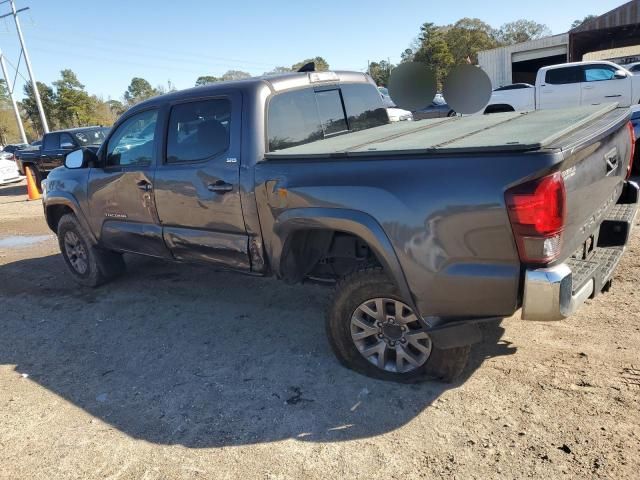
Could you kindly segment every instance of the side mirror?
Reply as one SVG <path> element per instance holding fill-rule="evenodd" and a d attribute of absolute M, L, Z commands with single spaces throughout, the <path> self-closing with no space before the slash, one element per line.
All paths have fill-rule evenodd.
<path fill-rule="evenodd" d="M 627 78 L 628 75 L 626 71 L 622 70 L 617 70 L 614 74 L 614 78 L 617 79 L 622 79 Z"/>
<path fill-rule="evenodd" d="M 88 166 L 97 164 L 98 159 L 97 155 L 91 150 L 85 148 L 81 148 L 73 151 L 67 154 L 64 160 L 64 165 L 66 168 L 73 169 L 85 168 Z"/>

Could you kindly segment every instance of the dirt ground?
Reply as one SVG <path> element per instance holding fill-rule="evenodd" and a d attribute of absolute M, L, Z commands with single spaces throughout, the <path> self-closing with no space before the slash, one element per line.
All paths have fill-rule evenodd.
<path fill-rule="evenodd" d="M 484 342 L 476 346 L 463 378 L 455 384 L 428 383 L 408 386 L 372 380 L 342 368 L 332 355 L 324 334 L 323 318 L 330 291 L 318 286 L 287 286 L 279 282 L 212 271 L 206 267 L 164 263 L 144 258 L 127 257 L 128 275 L 95 291 L 76 286 L 67 274 L 56 243 L 43 220 L 41 202 L 25 202 L 24 185 L 0 187 L 0 479 L 107 478 L 111 479 L 236 478 L 254 479 L 347 478 L 638 478 L 640 463 L 640 295 L 639 291 L 640 229 L 636 231 L 609 292 L 590 301 L 567 322 L 545 324 L 522 322 L 517 316 L 484 326 Z"/>

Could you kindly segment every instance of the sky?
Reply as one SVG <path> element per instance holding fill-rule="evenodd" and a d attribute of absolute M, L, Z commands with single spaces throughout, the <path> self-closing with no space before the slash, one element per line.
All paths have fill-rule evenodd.
<path fill-rule="evenodd" d="M 153 85 L 167 85 L 168 80 L 178 89 L 191 87 L 199 75 L 221 75 L 228 70 L 243 70 L 257 76 L 277 66 L 289 66 L 308 57 L 323 56 L 333 69 L 366 70 L 367 62 L 388 59 L 395 62 L 418 34 L 421 23 L 450 24 L 463 17 L 478 17 L 496 28 L 507 22 L 523 18 L 546 24 L 554 34 L 566 32 L 573 20 L 592 14 L 602 14 L 622 4 L 624 0 L 541 0 L 524 2 L 509 0 L 480 1 L 476 0 L 439 1 L 427 0 L 327 0 L 312 3 L 292 0 L 179 1 L 137 0 L 83 1 L 69 0 L 15 0 L 17 8 L 31 7 L 19 15 L 36 80 L 50 84 L 59 78 L 61 69 L 72 68 L 89 93 L 120 100 L 132 77 L 144 77 Z M 20 51 L 13 18 L 0 19 L 0 46 L 7 60 L 12 85 Z M 15 85 L 16 98 L 22 98 L 22 86 L 28 71 L 21 60 Z M 1 4 L 0 14 L 10 11 L 7 4 Z"/>

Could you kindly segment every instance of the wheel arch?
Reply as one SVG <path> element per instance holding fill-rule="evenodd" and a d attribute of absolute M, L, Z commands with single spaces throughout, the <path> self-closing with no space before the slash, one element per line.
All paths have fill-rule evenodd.
<path fill-rule="evenodd" d="M 274 225 L 274 232 L 278 244 L 271 247 L 271 264 L 277 276 L 282 277 L 286 268 L 287 254 L 292 248 L 292 241 L 296 241 L 296 234 L 302 231 L 326 231 L 346 233 L 355 236 L 365 242 L 391 280 L 395 283 L 401 294 L 415 311 L 417 310 L 401 265 L 391 242 L 382 228 L 374 218 L 364 212 L 344 209 L 310 208 L 298 208 L 285 211 L 277 219 Z"/>
<path fill-rule="evenodd" d="M 23 160 L 19 158 L 16 158 L 16 164 L 20 173 L 23 175 L 26 175 L 26 167 L 31 168 L 34 174 L 40 174 L 37 164 L 36 160 L 29 159 Z"/>
<path fill-rule="evenodd" d="M 493 104 L 486 107 L 484 111 L 484 114 L 500 113 L 505 112 L 513 112 L 516 110 L 515 109 L 512 105 L 504 103 L 499 103 L 501 104 Z"/>
<path fill-rule="evenodd" d="M 58 224 L 63 215 L 71 213 L 75 215 L 82 226 L 88 234 L 93 244 L 97 243 L 97 240 L 93 234 L 85 217 L 75 198 L 68 194 L 64 193 L 56 193 L 56 197 L 50 198 L 47 192 L 47 198 L 44 207 L 46 220 L 49 227 L 53 232 L 57 234 Z"/>

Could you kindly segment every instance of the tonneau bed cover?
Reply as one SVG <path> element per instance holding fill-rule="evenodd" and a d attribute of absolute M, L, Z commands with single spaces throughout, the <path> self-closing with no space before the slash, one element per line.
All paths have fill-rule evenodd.
<path fill-rule="evenodd" d="M 266 154 L 267 159 L 305 158 L 347 156 L 352 157 L 382 154 L 458 153 L 511 152 L 545 149 L 562 150 L 564 146 L 560 139 L 575 136 L 579 128 L 592 123 L 598 125 L 592 135 L 612 127 L 629 116 L 629 108 L 617 108 L 617 103 L 555 110 L 541 110 L 530 112 L 514 112 L 424 120 L 413 122 L 399 122 L 316 141 Z"/>

